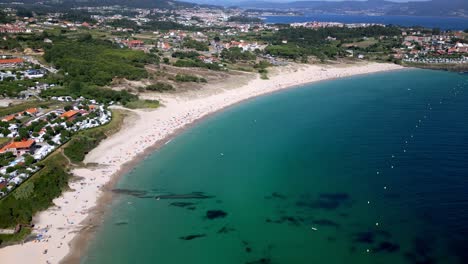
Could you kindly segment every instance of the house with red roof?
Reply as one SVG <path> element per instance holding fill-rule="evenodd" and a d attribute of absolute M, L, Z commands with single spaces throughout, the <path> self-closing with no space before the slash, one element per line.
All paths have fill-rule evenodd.
<path fill-rule="evenodd" d="M 17 142 L 12 142 L 6 145 L 2 148 L 0 149 L 0 153 L 11 152 L 15 155 L 17 156 L 21 156 L 25 154 L 26 153 L 32 153 L 34 149 L 35 145 L 35 140 L 31 139 L 27 139 L 29 140 L 25 140 Z"/>
<path fill-rule="evenodd" d="M 5 122 L 9 122 L 15 119 L 16 118 L 16 114 L 11 114 L 13 115 L 9 115 L 7 116 L 2 118 L 1 121 Z"/>
<path fill-rule="evenodd" d="M 158 49 L 167 50 L 171 49 L 172 48 L 170 44 L 167 42 L 158 42 L 157 47 Z"/>
<path fill-rule="evenodd" d="M 32 116 L 36 116 L 38 113 L 39 112 L 37 108 L 29 108 L 25 110 L 16 114 L 19 116 L 23 116 L 24 114 L 25 113 L 26 113 Z"/>
<path fill-rule="evenodd" d="M 80 112 L 76 110 L 70 110 L 65 112 L 59 117 L 69 120 L 68 121 L 74 120 L 77 116 L 77 114 Z"/>
<path fill-rule="evenodd" d="M 144 42 L 140 40 L 131 40 L 127 42 L 127 46 L 130 48 L 137 48 L 142 47 L 144 46 Z"/>
<path fill-rule="evenodd" d="M 23 59 L 19 58 L 10 58 L 6 59 L 0 59 L 0 68 L 10 68 L 19 66 L 24 63 Z"/>

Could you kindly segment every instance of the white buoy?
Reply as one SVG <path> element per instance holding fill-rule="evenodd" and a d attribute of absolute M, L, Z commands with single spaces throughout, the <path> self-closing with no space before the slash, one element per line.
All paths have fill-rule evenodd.
<path fill-rule="evenodd" d="M 377 226 L 379 226 L 379 223 L 377 222 L 374 224 Z"/>
<path fill-rule="evenodd" d="M 370 201 L 367 201 L 368 204 L 370 204 Z"/>
<path fill-rule="evenodd" d="M 381 173 L 378 171 L 375 173 L 378 175 Z"/>
<path fill-rule="evenodd" d="M 387 188 L 387 186 L 384 186 L 385 191 Z"/>

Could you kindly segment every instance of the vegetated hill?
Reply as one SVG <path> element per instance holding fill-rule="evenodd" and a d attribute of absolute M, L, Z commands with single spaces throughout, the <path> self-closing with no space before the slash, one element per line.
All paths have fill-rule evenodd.
<path fill-rule="evenodd" d="M 319 13 L 351 14 L 370 14 L 393 15 L 437 16 L 453 16 L 468 17 L 468 0 L 434 0 L 423 2 L 415 2 L 399 3 L 382 0 L 369 0 L 367 1 L 298 1 L 282 3 L 263 1 L 249 1 L 237 3 L 237 6 L 244 8 L 269 9 L 274 9 L 283 10 L 287 9 L 294 10 L 300 10 L 304 12 Z"/>

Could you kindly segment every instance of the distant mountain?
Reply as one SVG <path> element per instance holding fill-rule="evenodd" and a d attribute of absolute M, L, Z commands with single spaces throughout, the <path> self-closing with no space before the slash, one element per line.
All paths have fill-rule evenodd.
<path fill-rule="evenodd" d="M 367 1 L 298 1 L 283 3 L 263 1 L 248 1 L 236 3 L 236 6 L 243 8 L 265 9 L 290 10 L 314 13 L 356 14 L 379 15 L 402 15 L 425 16 L 449 16 L 468 17 L 468 0 L 435 0 L 423 2 L 414 2 L 400 3 L 381 0 L 369 0 Z"/>

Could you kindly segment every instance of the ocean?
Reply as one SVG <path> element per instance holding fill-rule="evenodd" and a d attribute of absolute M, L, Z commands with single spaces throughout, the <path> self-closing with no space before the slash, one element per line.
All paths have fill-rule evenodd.
<path fill-rule="evenodd" d="M 336 263 L 376 264 L 399 263 L 468 263 L 466 247 L 468 236 L 468 74 L 412 69 L 319 82 L 253 99 L 211 116 L 181 134 L 148 157 L 120 180 L 115 188 L 116 196 L 81 261 L 86 264 L 151 263 L 173 264 L 188 263 L 195 264 Z"/>
<path fill-rule="evenodd" d="M 307 22 L 317 21 L 322 22 L 358 23 L 373 23 L 398 25 L 407 27 L 416 26 L 420 26 L 428 28 L 439 28 L 445 30 L 463 30 L 468 29 L 468 18 L 446 17 L 435 17 L 413 16 L 376 16 L 354 15 L 323 14 L 322 14 L 307 14 L 303 16 L 268 16 L 264 17 L 266 23 L 284 23 Z"/>

